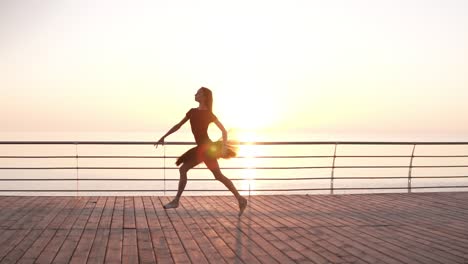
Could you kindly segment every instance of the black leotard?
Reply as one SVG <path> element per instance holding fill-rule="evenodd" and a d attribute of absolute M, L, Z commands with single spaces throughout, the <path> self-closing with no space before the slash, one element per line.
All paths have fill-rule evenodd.
<path fill-rule="evenodd" d="M 200 110 L 196 108 L 191 108 L 186 114 L 190 121 L 192 133 L 193 133 L 197 145 L 200 145 L 212 142 L 209 137 L 207 132 L 209 124 L 217 120 L 217 118 L 211 111 L 207 110 Z"/>

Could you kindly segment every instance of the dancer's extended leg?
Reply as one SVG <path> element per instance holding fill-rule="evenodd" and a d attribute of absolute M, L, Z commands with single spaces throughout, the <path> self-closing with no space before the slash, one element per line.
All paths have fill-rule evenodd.
<path fill-rule="evenodd" d="M 247 199 L 240 195 L 236 188 L 230 179 L 223 175 L 216 162 L 216 164 L 210 163 L 209 164 L 210 169 L 217 180 L 223 183 L 234 195 L 238 201 L 239 205 L 239 212 L 238 216 L 242 215 L 247 205 Z"/>
<path fill-rule="evenodd" d="M 187 182 L 187 173 L 191 168 L 195 167 L 198 163 L 194 162 L 190 163 L 185 163 L 179 168 L 180 176 L 178 187 L 178 190 L 176 196 L 172 201 L 165 205 L 164 206 L 165 209 L 176 208 L 179 206 L 179 201 L 182 194 L 186 186 Z"/>

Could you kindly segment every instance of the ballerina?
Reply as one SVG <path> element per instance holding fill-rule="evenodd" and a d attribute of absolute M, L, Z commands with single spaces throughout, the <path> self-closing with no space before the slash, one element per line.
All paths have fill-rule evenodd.
<path fill-rule="evenodd" d="M 223 175 L 217 161 L 218 158 L 230 158 L 236 156 L 236 152 L 227 144 L 227 131 L 212 111 L 213 98 L 211 90 L 205 87 L 201 87 L 195 95 L 195 99 L 199 104 L 198 108 L 193 108 L 188 111 L 183 119 L 166 133 L 155 145 L 156 146 L 163 144 L 166 137 L 175 132 L 184 124 L 190 120 L 191 127 L 197 146 L 190 149 L 179 157 L 176 162 L 177 166 L 181 165 L 179 169 L 180 175 L 177 194 L 173 200 L 164 206 L 165 209 L 176 208 L 179 206 L 179 201 L 187 182 L 187 172 L 202 162 L 204 162 L 209 170 L 213 173 L 215 179 L 221 182 L 231 191 L 238 201 L 239 207 L 239 212 L 238 216 L 240 217 L 244 211 L 247 205 L 247 199 L 240 195 L 236 188 L 230 179 Z M 222 141 L 212 142 L 207 133 L 208 126 L 212 122 L 222 131 Z"/>

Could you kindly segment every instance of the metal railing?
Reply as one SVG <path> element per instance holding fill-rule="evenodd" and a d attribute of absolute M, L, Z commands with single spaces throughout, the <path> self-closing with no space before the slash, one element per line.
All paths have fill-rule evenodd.
<path fill-rule="evenodd" d="M 308 174 L 308 170 L 315 169 L 328 170 L 328 175 L 313 176 L 303 175 L 296 177 L 257 177 L 250 179 L 242 178 L 230 178 L 234 181 L 308 181 L 325 180 L 329 181 L 329 187 L 315 187 L 313 183 L 304 184 L 299 188 L 256 188 L 254 192 L 290 192 L 325 191 L 333 194 L 337 191 L 379 190 L 411 192 L 418 189 L 458 189 L 468 188 L 468 180 L 459 185 L 448 185 L 414 186 L 413 181 L 417 179 L 468 179 L 468 146 L 468 142 L 361 142 L 353 141 L 331 142 L 316 142 L 302 141 L 300 142 L 240 142 L 239 145 L 263 146 L 311 146 L 328 145 L 331 149 L 331 153 L 327 155 L 315 155 L 311 153 L 304 155 L 276 155 L 240 156 L 235 159 L 249 158 L 274 160 L 279 159 L 329 159 L 331 164 L 318 166 L 314 165 L 288 166 L 267 166 L 245 167 L 241 166 L 229 167 L 222 167 L 223 170 L 283 170 L 287 172 L 294 170 L 304 170 L 304 174 Z M 76 188 L 71 189 L 29 188 L 22 188 L 16 189 L 0 187 L 0 193 L 58 193 L 74 192 L 78 195 L 82 193 L 109 192 L 173 192 L 177 189 L 166 189 L 166 182 L 178 181 L 178 178 L 166 178 L 166 171 L 179 169 L 174 166 L 166 166 L 166 159 L 173 159 L 178 156 L 166 155 L 165 148 L 169 146 L 186 145 L 195 145 L 191 142 L 165 142 L 163 155 L 81 155 L 78 150 L 79 146 L 94 145 L 110 146 L 127 145 L 133 146 L 144 145 L 152 145 L 156 142 L 140 141 L 0 141 L 0 161 L 17 159 L 36 160 L 49 160 L 72 159 L 76 162 L 73 166 L 0 166 L 0 182 L 76 182 Z M 1 147 L 7 145 L 38 145 L 42 146 L 61 145 L 75 146 L 73 155 L 9 155 L 2 152 Z M 409 150 L 408 154 L 390 155 L 383 153 L 376 155 L 340 155 L 340 149 L 346 146 L 406 146 Z M 80 188 L 80 182 L 90 182 L 88 181 L 123 182 L 140 182 L 145 181 L 150 182 L 159 181 L 164 183 L 162 189 L 138 189 L 112 188 L 98 189 Z M 80 172 L 87 170 L 147 170 L 156 171 L 153 178 L 110 178 L 106 177 L 80 178 Z M 114 159 L 118 160 L 155 159 L 163 161 L 163 166 L 84 166 L 79 162 L 87 159 Z M 362 170 L 371 169 L 381 170 L 386 169 L 399 169 L 408 171 L 407 175 L 377 176 L 339 176 L 336 171 L 345 169 L 350 170 L 358 169 Z M 405 181 L 405 186 L 343 187 L 337 187 L 337 181 L 344 180 L 363 180 L 372 181 L 400 179 Z M 58 170 L 70 171 L 70 173 L 64 173 L 67 177 L 42 178 L 32 177 L 11 177 L 1 172 L 10 171 L 21 171 Z M 403 165 L 338 165 L 339 162 L 350 158 L 367 159 L 407 159 L 407 163 Z M 422 146 L 455 146 L 463 148 L 462 154 L 442 154 L 426 153 L 417 155 L 417 150 Z M 415 169 L 448 169 L 455 168 L 467 171 L 451 176 L 447 171 L 442 175 L 415 175 Z M 441 160 L 454 159 L 467 159 L 460 164 L 438 165 L 429 164 L 415 165 L 415 159 L 430 158 Z M 221 191 L 225 192 L 225 189 L 186 189 L 186 191 L 200 191 L 204 192 Z M 212 178 L 190 178 L 189 181 L 216 181 Z M 238 191 L 250 191 L 250 189 L 242 189 Z"/>

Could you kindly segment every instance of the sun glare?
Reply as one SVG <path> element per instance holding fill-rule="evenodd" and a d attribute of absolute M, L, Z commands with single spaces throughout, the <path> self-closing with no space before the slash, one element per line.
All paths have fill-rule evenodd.
<path fill-rule="evenodd" d="M 265 92 L 255 87 L 244 87 L 242 88 L 237 88 L 236 92 L 225 92 L 216 106 L 216 111 L 226 123 L 229 128 L 241 130 L 256 130 L 265 128 L 273 125 L 276 121 L 279 114 L 275 105 L 277 100 L 274 95 Z M 223 90 L 233 90 L 227 87 Z"/>
<path fill-rule="evenodd" d="M 241 189 L 245 190 L 254 191 L 256 188 L 256 182 L 257 172 L 256 168 L 258 165 L 258 160 L 256 157 L 261 155 L 258 146 L 254 143 L 258 141 L 258 136 L 255 132 L 249 131 L 233 131 L 232 136 L 237 141 L 245 143 L 239 146 L 238 155 L 241 159 L 241 164 L 239 165 L 244 168 L 241 173 L 241 176 L 244 180 L 241 181 Z"/>

